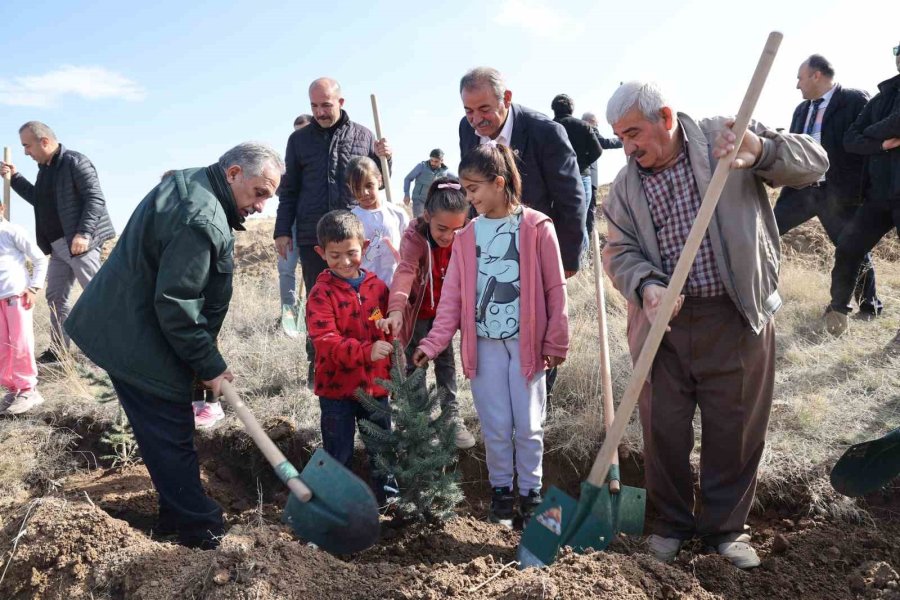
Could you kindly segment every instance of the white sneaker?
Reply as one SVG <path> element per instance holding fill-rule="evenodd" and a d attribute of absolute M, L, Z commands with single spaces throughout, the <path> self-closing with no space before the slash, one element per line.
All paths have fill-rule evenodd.
<path fill-rule="evenodd" d="M 453 421 L 456 426 L 455 440 L 455 444 L 458 449 L 469 449 L 475 446 L 476 440 L 474 436 L 466 427 L 462 419 L 458 417 Z"/>
<path fill-rule="evenodd" d="M 647 541 L 650 552 L 657 560 L 666 563 L 672 562 L 680 551 L 683 541 L 677 538 L 664 537 L 654 534 L 649 536 Z"/>
<path fill-rule="evenodd" d="M 716 546 L 717 553 L 726 558 L 735 566 L 740 569 L 751 569 L 759 566 L 761 561 L 753 547 L 749 544 L 750 538 L 750 534 L 742 534 L 733 541 L 721 543 Z"/>
<path fill-rule="evenodd" d="M 193 403 L 203 405 L 198 408 L 195 405 L 194 415 L 195 413 L 195 428 L 200 429 L 210 428 L 220 421 L 224 419 L 224 411 L 220 402 L 209 403 L 203 402 Z"/>
<path fill-rule="evenodd" d="M 16 393 L 13 400 L 6 409 L 6 414 L 17 415 L 22 414 L 43 403 L 44 399 L 40 393 L 35 389 L 23 390 Z"/>

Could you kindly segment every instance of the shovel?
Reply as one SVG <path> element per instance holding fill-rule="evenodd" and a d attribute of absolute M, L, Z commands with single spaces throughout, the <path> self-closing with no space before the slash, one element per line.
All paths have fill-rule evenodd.
<path fill-rule="evenodd" d="M 581 485 L 581 504 L 553 485 L 548 491 L 544 503 L 549 506 L 547 511 L 541 512 L 542 505 L 536 510 L 534 519 L 542 526 L 526 526 L 519 548 L 519 568 L 549 564 L 554 558 L 559 546 L 555 539 L 574 519 L 584 522 L 566 543 L 578 552 L 583 552 L 589 548 L 599 551 L 605 549 L 619 531 L 638 536 L 643 532 L 646 494 L 644 489 L 621 485 L 618 452 L 614 451 L 605 484 L 588 480 Z M 601 386 L 604 426 L 608 434 L 613 423 L 614 409 L 607 326 L 599 237 L 595 229 L 592 236 L 595 282 L 600 340 Z M 578 515 L 579 510 L 589 510 L 588 514 Z"/>
<path fill-rule="evenodd" d="M 298 305 L 283 304 L 282 308 L 280 324 L 283 332 L 291 338 L 297 338 L 300 334 L 300 329 L 299 325 L 300 319 L 300 309 Z"/>
<path fill-rule="evenodd" d="M 635 365 L 622 401 L 600 449 L 587 479 L 582 485 L 582 493 L 578 502 L 559 492 L 547 495 L 524 531 L 518 554 L 520 567 L 542 567 L 554 562 L 560 546 L 582 544 L 598 530 L 593 520 L 603 521 L 612 517 L 611 511 L 601 499 L 600 486 L 610 472 L 613 459 L 646 381 L 669 321 L 710 222 L 768 74 L 783 36 L 778 32 L 772 32 L 769 36 L 732 128 L 736 138 L 732 152 L 719 160 L 680 256 Z"/>
<path fill-rule="evenodd" d="M 880 438 L 851 446 L 836 463 L 831 472 L 831 483 L 833 488 L 843 495 L 852 497 L 863 496 L 878 490 L 900 474 L 900 427 Z"/>
<path fill-rule="evenodd" d="M 367 485 L 322 449 L 316 450 L 300 474 L 265 433 L 228 381 L 222 382 L 222 393 L 235 412 L 250 436 L 272 466 L 278 476 L 290 489 L 291 493 L 284 511 L 283 521 L 291 526 L 297 536 L 335 554 L 349 554 L 362 551 L 378 541 L 380 533 L 378 506 L 373 493 Z"/>

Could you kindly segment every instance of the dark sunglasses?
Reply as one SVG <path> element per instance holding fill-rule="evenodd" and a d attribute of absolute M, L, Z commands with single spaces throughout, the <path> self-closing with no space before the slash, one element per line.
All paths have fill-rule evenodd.
<path fill-rule="evenodd" d="M 893 55 L 896 56 L 900 55 L 900 46 L 897 46 L 893 48 Z"/>

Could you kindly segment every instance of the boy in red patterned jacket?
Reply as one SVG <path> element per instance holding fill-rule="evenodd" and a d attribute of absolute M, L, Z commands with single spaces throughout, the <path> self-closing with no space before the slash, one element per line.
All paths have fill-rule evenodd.
<path fill-rule="evenodd" d="M 319 397 L 321 413 L 321 426 L 324 449 L 337 460 L 349 468 L 352 460 L 356 425 L 364 418 L 390 431 L 391 425 L 390 416 L 371 413 L 356 400 L 355 392 L 360 387 L 373 396 L 384 406 L 388 406 L 388 392 L 376 383 L 376 378 L 389 379 L 390 361 L 392 346 L 375 322 L 387 311 L 389 289 L 373 273 L 362 270 L 360 265 L 367 243 L 362 223 L 349 211 L 335 210 L 323 216 L 316 227 L 319 245 L 314 248 L 329 266 L 318 277 L 308 296 L 306 311 L 308 333 L 316 350 L 314 390 Z M 375 495 L 380 505 L 385 504 L 387 479 L 372 472 L 372 478 Z M 371 471 L 374 466 L 373 454 L 367 449 Z"/>

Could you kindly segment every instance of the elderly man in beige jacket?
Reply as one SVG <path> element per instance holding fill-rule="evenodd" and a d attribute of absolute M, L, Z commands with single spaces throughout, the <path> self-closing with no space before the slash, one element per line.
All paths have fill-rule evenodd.
<path fill-rule="evenodd" d="M 667 331 L 640 399 L 648 498 L 657 517 L 648 525 L 650 550 L 659 560 L 672 561 L 685 541 L 698 536 L 741 569 L 760 564 L 745 524 L 754 496 L 773 393 L 775 349 L 773 315 L 782 302 L 778 292 L 779 240 L 775 219 L 763 185 L 802 187 L 816 182 L 828 168 L 826 152 L 807 135 L 777 134 L 754 122 L 743 140 L 712 222 L 700 248 Z M 628 301 L 628 342 L 636 360 L 692 225 L 718 159 L 733 148 L 732 122 L 724 118 L 698 120 L 674 111 L 654 84 L 628 81 L 617 90 L 608 103 L 607 119 L 622 142 L 629 162 L 616 177 L 604 206 L 609 232 L 602 259 L 613 284 Z M 695 503 L 690 457 L 694 443 L 693 418 L 698 405 L 702 416 L 700 497 Z"/>

